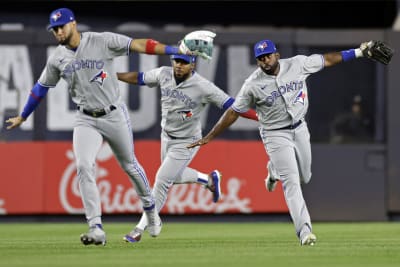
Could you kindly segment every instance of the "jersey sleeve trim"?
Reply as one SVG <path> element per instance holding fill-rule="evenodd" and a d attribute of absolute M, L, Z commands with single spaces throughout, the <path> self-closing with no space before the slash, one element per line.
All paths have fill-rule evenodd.
<path fill-rule="evenodd" d="M 224 111 L 228 109 L 233 104 L 235 99 L 231 97 L 229 97 L 223 104 L 222 108 Z"/>
<path fill-rule="evenodd" d="M 128 43 L 127 46 L 127 54 L 128 56 L 131 54 L 130 51 L 131 53 L 130 48 L 131 44 L 133 40 L 132 38 L 131 38 Z"/>
<path fill-rule="evenodd" d="M 236 107 L 233 105 L 230 107 L 235 111 L 239 113 L 244 113 L 248 111 L 250 109 L 245 110 L 241 110 Z"/>
<path fill-rule="evenodd" d="M 322 59 L 322 65 L 320 69 L 320 70 L 324 69 L 325 65 L 325 59 L 323 55 L 320 55 Z"/>
<path fill-rule="evenodd" d="M 48 85 L 44 84 L 39 81 L 36 83 L 43 87 L 52 88 L 56 86 L 57 85 Z"/>

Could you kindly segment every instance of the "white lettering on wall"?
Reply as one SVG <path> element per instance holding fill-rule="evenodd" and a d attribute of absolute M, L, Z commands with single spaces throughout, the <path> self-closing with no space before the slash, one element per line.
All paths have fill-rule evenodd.
<path fill-rule="evenodd" d="M 6 208 L 4 206 L 5 202 L 4 199 L 0 199 L 0 214 L 4 215 L 7 214 Z"/>
<path fill-rule="evenodd" d="M 227 177 L 225 194 L 221 196 L 221 200 L 217 203 L 212 203 L 212 194 L 206 189 L 198 184 L 175 185 L 171 187 L 165 206 L 168 213 L 184 213 L 189 210 L 205 212 L 209 212 L 222 213 L 232 211 L 236 211 L 242 213 L 251 213 L 251 198 L 240 197 L 243 181 L 237 177 Z M 117 183 L 112 179 L 112 174 L 101 163 L 109 160 L 114 156 L 109 144 L 104 142 L 96 158 L 98 163 L 96 173 L 96 178 L 99 190 L 103 213 L 130 212 L 142 212 L 142 203 L 134 188 Z M 68 149 L 65 154 L 70 162 L 66 167 L 62 175 L 59 188 L 59 194 L 61 205 L 67 213 L 77 214 L 84 212 L 81 202 L 77 206 L 74 199 L 80 196 L 78 177 L 76 174 L 76 167 L 72 150 Z"/>
<path fill-rule="evenodd" d="M 17 115 L 21 112 L 33 84 L 32 72 L 27 45 L 0 45 L 0 56 L 1 60 L 0 69 L 0 127 L 2 127 L 5 119 L 4 116 L 4 111 L 8 109 L 15 110 L 15 115 Z M 32 130 L 33 124 L 32 116 L 30 116 L 26 122 L 20 126 L 25 130 Z"/>

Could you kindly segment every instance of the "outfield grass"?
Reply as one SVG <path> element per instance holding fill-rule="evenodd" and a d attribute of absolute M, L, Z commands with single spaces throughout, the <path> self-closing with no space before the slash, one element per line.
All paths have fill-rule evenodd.
<path fill-rule="evenodd" d="M 239 266 L 243 267 L 266 266 L 277 267 L 328 266 L 375 266 L 379 267 L 392 266 L 400 266 L 400 223 L 314 223 L 314 231 L 318 238 L 316 246 L 311 247 L 301 247 L 294 233 L 294 229 L 292 223 L 165 223 L 161 235 L 156 238 L 150 238 L 147 233 L 138 244 L 130 244 L 122 241 L 122 236 L 129 231 L 132 225 L 124 223 L 106 223 L 107 246 L 83 246 L 79 240 L 80 233 L 87 230 L 85 224 L 37 223 L 16 224 L 4 223 L 0 225 L 0 266 L 12 267 L 17 266 L 109 266 L 113 267 L 120 266 L 142 267 L 146 266 L 181 267 L 203 266 L 234 267 Z"/>

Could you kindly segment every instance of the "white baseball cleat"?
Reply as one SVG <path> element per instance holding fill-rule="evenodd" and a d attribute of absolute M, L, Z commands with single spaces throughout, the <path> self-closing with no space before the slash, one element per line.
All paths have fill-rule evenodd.
<path fill-rule="evenodd" d="M 152 237 L 156 237 L 160 234 L 162 227 L 162 222 L 157 211 L 155 207 L 153 209 L 149 210 L 145 210 L 148 220 L 147 230 Z"/>
<path fill-rule="evenodd" d="M 268 171 L 268 175 L 266 179 L 265 180 L 265 185 L 266 187 L 269 192 L 273 192 L 275 190 L 277 183 L 279 179 L 275 177 L 274 176 L 271 166 L 271 164 L 272 163 L 268 162 L 267 167 Z"/>
<path fill-rule="evenodd" d="M 105 246 L 106 242 L 106 235 L 104 231 L 101 227 L 102 226 L 93 226 L 91 227 L 90 227 L 88 232 L 86 233 L 81 234 L 80 239 L 83 244 L 86 245 L 94 244 L 95 245 L 101 245 Z"/>
<path fill-rule="evenodd" d="M 302 238 L 301 242 L 301 246 L 311 246 L 315 245 L 317 239 L 315 235 L 312 233 L 310 233 L 308 234 Z"/>

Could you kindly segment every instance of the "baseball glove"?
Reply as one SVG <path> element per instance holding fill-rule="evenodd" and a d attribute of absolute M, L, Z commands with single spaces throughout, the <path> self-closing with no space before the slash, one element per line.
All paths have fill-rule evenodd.
<path fill-rule="evenodd" d="M 359 46 L 364 56 L 371 59 L 381 63 L 387 65 L 389 64 L 394 53 L 394 49 L 393 49 L 386 44 L 381 41 L 375 40 L 371 40 L 371 41 L 363 43 Z"/>
<path fill-rule="evenodd" d="M 184 54 L 199 56 L 206 59 L 211 60 L 212 56 L 213 46 L 213 40 L 216 35 L 214 32 L 203 30 L 198 31 L 194 31 L 187 34 L 180 43 L 179 48 Z"/>

